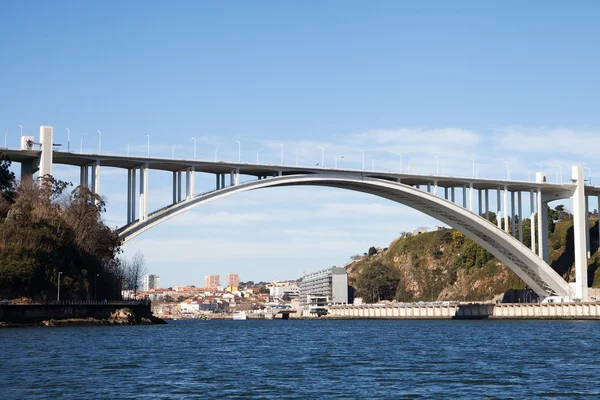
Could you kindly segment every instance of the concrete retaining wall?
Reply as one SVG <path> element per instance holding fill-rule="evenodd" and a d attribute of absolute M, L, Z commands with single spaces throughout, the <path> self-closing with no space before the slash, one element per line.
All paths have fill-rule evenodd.
<path fill-rule="evenodd" d="M 440 305 L 414 305 L 392 306 L 363 305 L 359 306 L 335 306 L 329 307 L 329 316 L 343 318 L 409 319 L 482 319 L 486 318 L 495 319 L 600 319 L 600 303 L 560 303 L 538 304 L 534 303 L 528 304 L 518 303 L 520 304 L 462 304 Z"/>

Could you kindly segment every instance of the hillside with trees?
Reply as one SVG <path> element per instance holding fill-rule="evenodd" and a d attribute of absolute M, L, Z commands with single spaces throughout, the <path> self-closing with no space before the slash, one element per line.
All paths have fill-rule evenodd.
<path fill-rule="evenodd" d="M 116 232 L 105 225 L 101 218 L 105 210 L 104 200 L 84 186 L 72 188 L 70 183 L 55 180 L 50 175 L 35 180 L 27 176 L 17 183 L 14 174 L 10 172 L 10 161 L 0 158 L 0 297 L 9 298 L 26 297 L 39 301 L 56 300 L 59 271 L 61 275 L 61 299 L 91 300 L 96 299 L 120 299 L 122 286 L 134 285 L 129 276 L 130 268 L 124 268 L 123 262 L 117 258 L 120 251 L 120 241 Z M 142 276 L 136 276 L 138 286 Z"/>
<path fill-rule="evenodd" d="M 347 267 L 350 284 L 357 289 L 357 296 L 362 298 L 367 302 L 376 302 L 381 300 L 414 301 L 461 301 L 490 300 L 512 289 L 526 289 L 525 284 L 510 270 L 483 248 L 457 231 L 443 228 L 439 230 L 415 235 L 404 233 L 390 244 L 389 248 L 377 250 L 372 246 L 363 256 L 354 256 L 352 261 Z M 549 229 L 550 265 L 562 276 L 569 281 L 574 281 L 573 217 L 560 205 L 549 211 Z M 595 210 L 590 216 L 591 258 L 588 262 L 588 286 L 600 287 L 600 255 L 598 251 L 598 214 Z M 530 219 L 524 219 L 522 224 L 524 244 L 529 247 L 531 242 Z M 496 224 L 495 215 L 491 213 L 492 222 Z"/>

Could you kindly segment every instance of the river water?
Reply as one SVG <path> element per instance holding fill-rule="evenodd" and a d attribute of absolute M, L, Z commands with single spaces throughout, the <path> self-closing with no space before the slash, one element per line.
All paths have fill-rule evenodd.
<path fill-rule="evenodd" d="M 596 398 L 600 398 L 600 323 L 592 321 L 414 321 L 390 320 L 323 320 L 313 321 L 283 320 L 211 321 L 172 321 L 167 325 L 143 326 L 0 329 L 0 399 L 60 398 L 262 398 L 266 399 L 389 398 Z"/>

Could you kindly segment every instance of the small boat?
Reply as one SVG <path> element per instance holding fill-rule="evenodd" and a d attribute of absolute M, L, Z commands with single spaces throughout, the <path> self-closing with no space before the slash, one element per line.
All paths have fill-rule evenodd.
<path fill-rule="evenodd" d="M 233 314 L 233 320 L 246 320 L 247 318 L 247 317 L 246 313 L 242 312 L 237 312 Z"/>

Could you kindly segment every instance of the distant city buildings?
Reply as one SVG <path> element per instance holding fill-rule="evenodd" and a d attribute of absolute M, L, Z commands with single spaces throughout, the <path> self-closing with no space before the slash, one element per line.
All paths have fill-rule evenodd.
<path fill-rule="evenodd" d="M 219 287 L 220 285 L 220 280 L 219 275 L 207 275 L 209 276 L 205 276 L 205 288 L 214 289 Z"/>
<path fill-rule="evenodd" d="M 271 285 L 268 285 L 270 299 L 273 301 L 290 301 L 298 298 L 300 289 L 297 282 L 285 282 L 273 281 Z"/>
<path fill-rule="evenodd" d="M 240 281 L 239 279 L 239 275 L 236 273 L 229 273 L 227 276 L 227 286 L 228 290 L 233 291 L 237 290 L 239 286 Z"/>
<path fill-rule="evenodd" d="M 146 291 L 154 289 L 158 289 L 160 286 L 160 278 L 158 275 L 154 275 L 150 274 L 151 275 L 145 275 L 143 278 L 143 290 Z"/>
<path fill-rule="evenodd" d="M 345 268 L 341 267 L 332 267 L 327 269 L 311 273 L 305 274 L 302 278 L 299 289 L 301 303 L 310 306 L 325 306 L 329 304 L 348 304 L 348 277 Z"/>

